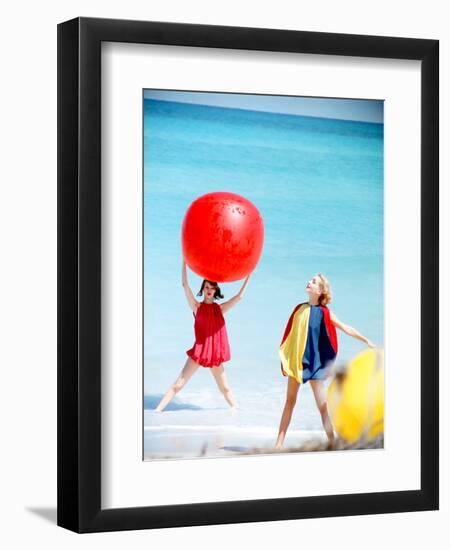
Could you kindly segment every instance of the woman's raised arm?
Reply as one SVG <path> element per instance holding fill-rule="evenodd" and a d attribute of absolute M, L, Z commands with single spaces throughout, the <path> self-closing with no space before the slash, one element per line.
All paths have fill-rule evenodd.
<path fill-rule="evenodd" d="M 342 322 L 335 316 L 333 312 L 330 311 L 330 318 L 335 327 L 338 328 L 348 335 L 357 339 L 363 342 L 368 346 L 372 348 L 376 347 L 374 343 L 366 337 L 364 336 L 351 326 L 347 325 Z"/>
<path fill-rule="evenodd" d="M 250 276 L 250 273 L 246 278 L 239 292 L 234 296 L 227 301 L 221 304 L 220 305 L 223 315 L 239 301 L 241 300 L 245 292 L 245 290 L 248 284 Z"/>
<path fill-rule="evenodd" d="M 195 314 L 200 303 L 195 299 L 195 298 L 188 284 L 187 277 L 187 273 L 186 264 L 183 258 L 182 267 L 182 284 L 189 306 Z"/>

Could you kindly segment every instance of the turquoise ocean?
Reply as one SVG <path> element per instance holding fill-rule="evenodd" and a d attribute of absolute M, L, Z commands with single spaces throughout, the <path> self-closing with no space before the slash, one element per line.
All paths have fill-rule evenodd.
<path fill-rule="evenodd" d="M 146 457 L 169 456 L 190 456 L 206 433 L 225 438 L 229 448 L 246 448 L 242 441 L 273 443 L 283 407 L 287 379 L 281 375 L 278 349 L 288 317 L 297 304 L 308 299 L 304 289 L 308 280 L 318 272 L 324 273 L 331 282 L 333 298 L 330 308 L 341 319 L 383 347 L 383 150 L 383 124 L 258 111 L 255 96 L 255 111 L 249 110 L 144 99 L 144 448 Z M 225 366 L 229 383 L 241 409 L 236 413 L 230 412 L 208 369 L 201 368 L 161 415 L 152 412 L 185 363 L 187 351 L 193 344 L 193 315 L 187 304 L 181 284 L 181 224 L 187 208 L 198 196 L 215 191 L 229 191 L 243 195 L 257 206 L 264 220 L 265 238 L 261 260 L 252 276 L 243 300 L 226 314 L 232 358 Z M 301 387 L 289 434 L 294 443 L 296 434 L 321 432 L 321 423 L 309 385 Z M 337 362 L 345 362 L 365 347 L 362 343 L 338 331 L 339 347 Z M 227 300 L 239 290 L 241 282 L 220 285 Z M 189 283 L 195 295 L 202 280 L 188 269 Z"/>

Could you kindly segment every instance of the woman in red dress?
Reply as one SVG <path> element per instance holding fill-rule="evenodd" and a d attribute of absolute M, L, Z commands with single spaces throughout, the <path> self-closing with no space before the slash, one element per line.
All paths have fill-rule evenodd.
<path fill-rule="evenodd" d="M 203 280 L 198 296 L 203 296 L 203 300 L 199 302 L 195 299 L 187 281 L 186 265 L 183 259 L 182 272 L 182 283 L 189 306 L 192 310 L 195 318 L 194 328 L 195 332 L 195 341 L 193 345 L 187 352 L 188 358 L 181 372 L 176 380 L 170 387 L 155 410 L 160 413 L 173 398 L 184 386 L 200 366 L 210 368 L 218 386 L 228 403 L 233 409 L 238 408 L 235 401 L 225 375 L 223 363 L 231 358 L 224 314 L 243 297 L 250 275 L 245 280 L 238 294 L 226 302 L 219 304 L 214 301 L 219 298 L 224 298 L 216 281 Z"/>

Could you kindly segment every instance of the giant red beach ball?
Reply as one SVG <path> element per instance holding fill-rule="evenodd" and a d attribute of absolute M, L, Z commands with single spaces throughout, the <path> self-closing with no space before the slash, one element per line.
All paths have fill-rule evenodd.
<path fill-rule="evenodd" d="M 212 192 L 199 197 L 190 205 L 185 215 L 182 226 L 182 252 L 187 265 L 202 278 L 218 282 L 228 282 L 240 280 L 248 275 L 256 266 L 261 255 L 264 237 L 264 229 L 263 220 L 260 213 L 254 204 L 241 195 L 229 192 Z"/>

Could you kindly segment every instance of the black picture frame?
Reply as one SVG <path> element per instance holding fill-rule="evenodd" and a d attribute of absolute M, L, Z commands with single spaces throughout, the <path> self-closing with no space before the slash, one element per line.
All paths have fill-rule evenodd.
<path fill-rule="evenodd" d="M 421 60 L 421 282 L 438 289 L 439 277 L 438 243 L 439 209 L 438 170 L 439 156 L 439 42 L 435 40 L 323 33 L 267 29 L 87 18 L 77 18 L 58 25 L 58 504 L 57 525 L 78 532 L 90 532 L 265 521 L 430 510 L 438 510 L 439 496 L 438 352 L 439 316 L 438 301 L 428 300 L 421 286 L 421 342 L 427 344 L 421 346 L 421 490 L 258 500 L 124 508 L 102 510 L 101 505 L 101 158 L 101 46 L 102 41 L 217 48 Z"/>

